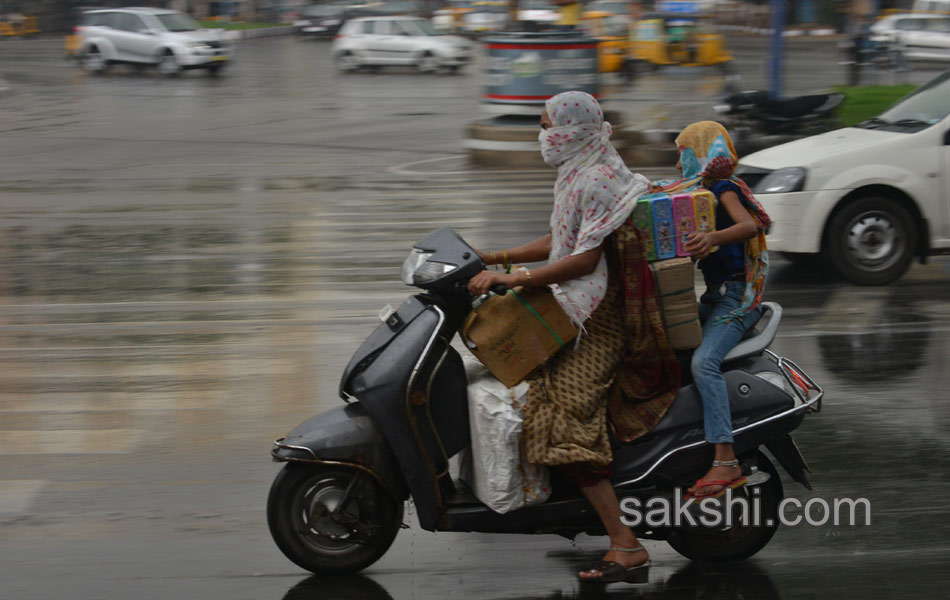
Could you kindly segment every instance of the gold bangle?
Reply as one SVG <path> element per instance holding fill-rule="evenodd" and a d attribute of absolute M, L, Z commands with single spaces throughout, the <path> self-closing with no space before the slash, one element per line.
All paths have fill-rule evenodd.
<path fill-rule="evenodd" d="M 509 256 L 507 250 L 503 250 L 502 252 L 503 258 L 503 265 L 505 269 L 509 269 L 511 264 L 509 258 Z"/>
<path fill-rule="evenodd" d="M 490 260 L 489 264 L 494 265 L 498 264 L 497 263 L 497 258 L 494 250 L 490 250 L 492 251 L 489 251 Z"/>

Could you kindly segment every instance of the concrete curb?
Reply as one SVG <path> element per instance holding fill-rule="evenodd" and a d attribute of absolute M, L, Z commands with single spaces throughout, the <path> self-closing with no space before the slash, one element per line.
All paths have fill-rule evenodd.
<path fill-rule="evenodd" d="M 823 29 L 784 29 L 781 36 L 788 38 L 797 37 L 830 37 L 840 35 L 833 29 L 825 28 Z M 715 26 L 718 30 L 754 34 L 752 35 L 771 36 L 774 30 L 771 28 L 762 28 L 744 25 L 730 25 L 720 24 Z"/>
<path fill-rule="evenodd" d="M 471 163 L 479 166 L 524 169 L 524 168 L 546 168 L 540 153 L 540 146 L 537 140 L 538 130 L 537 126 L 499 125 L 487 119 L 469 124 L 462 144 L 468 153 Z M 676 163 L 678 155 L 673 143 L 680 130 L 650 129 L 637 129 L 621 126 L 615 126 L 612 142 L 625 163 L 636 168 L 667 167 Z M 621 119 L 619 114 L 609 111 L 608 120 L 615 123 Z"/>
<path fill-rule="evenodd" d="M 255 29 L 235 30 L 231 31 L 232 39 L 248 39 L 286 35 L 293 35 L 297 29 L 291 25 L 281 26 Z"/>
<path fill-rule="evenodd" d="M 461 145 L 467 150 L 471 163 L 481 166 L 517 168 L 546 168 L 541 155 L 538 139 L 539 129 L 533 117 L 526 122 L 522 120 L 517 123 L 504 123 L 488 118 L 470 123 L 466 129 L 466 136 Z M 615 127 L 612 143 L 622 155 L 629 143 L 630 135 L 620 127 Z M 605 110 L 605 116 L 608 121 L 615 123 L 622 121 L 622 116 L 618 111 Z M 538 111 L 540 107 L 534 107 L 532 112 Z"/>

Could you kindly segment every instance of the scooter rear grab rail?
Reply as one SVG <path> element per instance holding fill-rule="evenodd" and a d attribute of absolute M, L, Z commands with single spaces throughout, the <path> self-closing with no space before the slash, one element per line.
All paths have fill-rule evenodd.
<path fill-rule="evenodd" d="M 773 351 L 766 349 L 765 354 L 775 361 L 780 369 L 782 374 L 806 409 L 810 413 L 817 413 L 821 411 L 821 403 L 824 395 L 823 388 L 816 383 L 795 363 L 789 359 L 778 355 Z M 814 398 L 810 397 L 809 390 L 817 392 Z"/>

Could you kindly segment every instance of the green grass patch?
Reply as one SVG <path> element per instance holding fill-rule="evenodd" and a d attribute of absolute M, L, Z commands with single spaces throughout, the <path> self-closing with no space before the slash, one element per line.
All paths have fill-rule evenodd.
<path fill-rule="evenodd" d="M 834 90 L 845 94 L 845 99 L 838 111 L 843 126 L 852 126 L 880 114 L 918 86 L 908 84 L 903 85 L 845 86 L 838 86 Z"/>
<path fill-rule="evenodd" d="M 206 28 L 217 28 L 229 30 L 245 30 L 275 27 L 286 25 L 285 23 L 259 23 L 237 22 L 223 22 L 212 20 L 200 20 L 199 23 Z"/>

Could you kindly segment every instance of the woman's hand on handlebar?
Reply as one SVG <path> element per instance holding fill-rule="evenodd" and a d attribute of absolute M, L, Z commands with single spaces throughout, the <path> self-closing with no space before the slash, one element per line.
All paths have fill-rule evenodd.
<path fill-rule="evenodd" d="M 517 274 L 513 273 L 512 274 L 496 273 L 484 270 L 474 276 L 470 281 L 468 287 L 471 294 L 477 296 L 487 293 L 494 286 L 500 284 L 510 288 L 519 284 Z"/>

